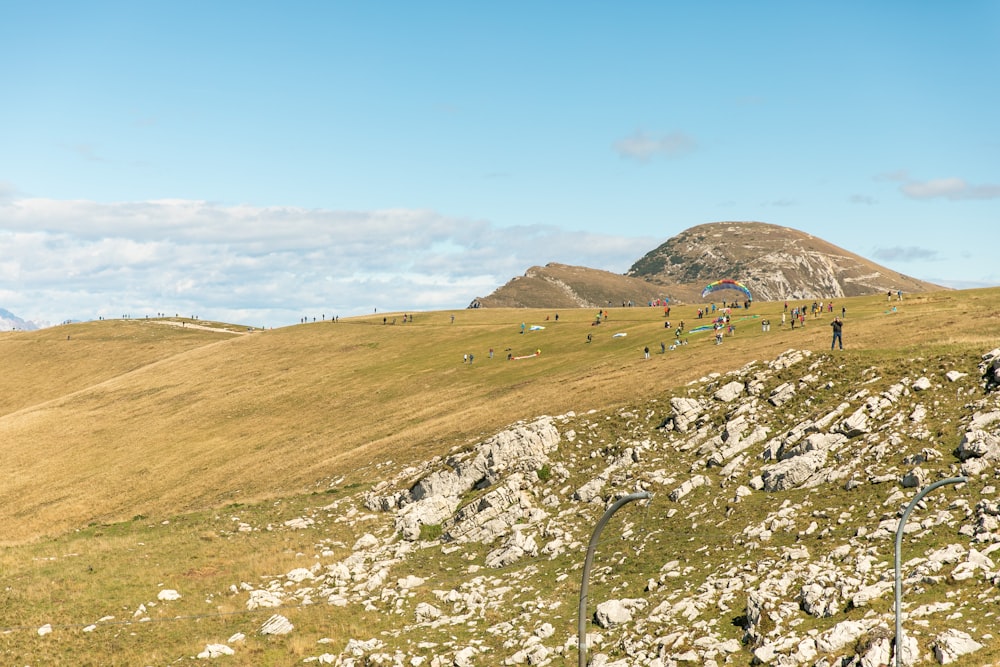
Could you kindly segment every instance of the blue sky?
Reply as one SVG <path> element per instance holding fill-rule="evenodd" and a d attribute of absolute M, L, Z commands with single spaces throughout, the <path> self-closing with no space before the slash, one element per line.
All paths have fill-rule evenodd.
<path fill-rule="evenodd" d="M 758 220 L 800 229 L 908 275 L 959 288 L 1000 284 L 995 237 L 1000 215 L 1000 4 L 993 2 L 918 3 L 682 2 L 467 3 L 451 2 L 48 2 L 4 3 L 0 34 L 0 305 L 22 317 L 50 322 L 166 312 L 269 326 L 289 325 L 308 315 L 462 308 L 534 265 L 557 261 L 623 272 L 641 255 L 690 226 L 719 220 Z"/>

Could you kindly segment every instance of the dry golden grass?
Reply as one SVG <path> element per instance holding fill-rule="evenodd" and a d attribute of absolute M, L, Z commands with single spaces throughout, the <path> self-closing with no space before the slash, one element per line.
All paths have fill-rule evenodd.
<path fill-rule="evenodd" d="M 828 350 L 831 314 L 808 320 L 805 330 L 779 327 L 781 304 L 757 303 L 748 314 L 736 311 L 737 334 L 716 347 L 709 332 L 688 335 L 690 344 L 661 355 L 658 343 L 672 341 L 660 308 L 613 309 L 606 324 L 591 326 L 596 309 L 555 311 L 490 309 L 417 314 L 415 322 L 382 325 L 382 315 L 242 335 L 149 321 L 106 321 L 0 336 L 0 354 L 10 368 L 0 380 L 4 404 L 0 414 L 0 543 L 0 630 L 0 652 L 10 664 L 97 665 L 168 664 L 261 623 L 273 611 L 247 612 L 243 595 L 227 595 L 229 587 L 313 564 L 319 543 L 344 559 L 357 535 L 331 512 L 317 528 L 298 531 L 267 529 L 365 488 L 399 467 L 378 464 L 422 461 L 480 439 L 523 417 L 624 406 L 642 406 L 693 379 L 773 357 L 790 348 Z M 851 382 L 862 369 L 919 357 L 919 365 L 947 363 L 1000 346 L 1000 289 L 926 294 L 887 304 L 884 296 L 837 300 L 835 311 L 846 305 L 844 364 L 827 372 Z M 393 630 L 400 619 L 353 605 L 349 613 L 321 604 L 280 609 L 296 626 L 295 634 L 282 640 L 251 634 L 230 663 L 260 665 L 298 664 L 308 656 L 342 650 L 348 637 L 374 637 Z M 733 557 L 729 534 L 708 524 L 694 537 L 683 531 L 664 531 L 644 560 L 630 559 L 621 578 L 593 582 L 594 600 L 609 596 L 625 580 L 644 581 L 649 563 L 661 564 L 691 549 L 691 539 L 711 550 L 696 552 L 706 566 Z M 554 583 L 569 562 L 536 562 L 547 596 L 565 601 L 553 622 L 563 635 L 571 635 L 576 577 Z M 434 587 L 459 586 L 466 562 L 431 548 L 413 554 L 408 570 L 434 573 Z M 773 508 L 773 497 L 755 495 L 734 509 L 732 525 L 756 523 Z M 183 600 L 147 609 L 151 623 L 133 622 L 133 612 L 165 585 L 184 591 Z M 663 517 L 647 507 L 623 511 L 621 522 L 634 521 L 640 530 L 661 529 Z M 859 493 L 877 493 L 875 488 L 827 493 L 830 505 L 865 504 Z M 674 307 L 671 320 L 695 327 L 694 307 Z M 623 428 L 613 409 L 599 420 L 602 429 Z M 90 635 L 80 628 L 106 614 L 116 616 Z M 541 357 L 507 362 L 506 347 L 516 356 L 541 348 Z M 772 319 L 772 332 L 761 333 L 759 319 L 738 319 L 753 314 Z M 425 639 L 446 642 L 456 628 L 444 628 Z M 546 326 L 543 331 L 518 334 L 521 322 Z M 57 630 L 43 640 L 34 632 L 45 622 Z M 997 656 L 992 646 L 975 657 L 977 664 Z M 774 536 L 776 547 L 796 539 L 790 532 Z M 793 491 L 795 502 L 809 500 L 813 491 Z M 620 555 L 607 552 L 600 563 L 617 562 Z M 252 525 L 253 532 L 237 532 L 237 521 Z M 473 366 L 461 362 L 468 351 L 476 354 Z M 480 628 L 466 631 L 490 642 Z"/>
<path fill-rule="evenodd" d="M 671 344 L 674 329 L 664 330 L 662 308 L 614 308 L 601 326 L 593 326 L 594 309 L 555 310 L 484 309 L 416 314 L 414 322 L 402 325 L 402 313 L 385 315 L 391 324 L 382 325 L 383 314 L 239 335 L 143 320 L 93 322 L 0 336 L 5 372 L 0 380 L 0 543 L 11 544 L 56 536 L 91 524 L 127 520 L 139 514 L 156 519 L 207 508 L 328 488 L 335 479 L 366 485 L 378 479 L 375 463 L 420 461 L 481 438 L 521 418 L 614 406 L 655 395 L 716 370 L 738 367 L 753 359 L 769 359 L 790 348 L 826 349 L 830 342 L 829 312 L 795 330 L 780 327 L 781 303 L 756 303 L 749 312 L 735 311 L 736 335 L 717 347 L 710 332 L 688 334 L 689 345 L 660 355 L 660 342 Z M 845 354 L 914 349 L 929 343 L 995 347 L 1000 339 L 997 289 L 922 294 L 887 303 L 884 296 L 837 300 L 835 311 L 846 305 Z M 695 319 L 696 306 L 675 306 L 670 316 L 674 326 L 682 319 L 689 328 L 709 321 Z M 540 357 L 507 362 L 507 352 L 518 356 L 542 349 Z M 521 323 L 546 326 L 545 330 L 519 334 Z M 769 317 L 773 325 L 768 334 L 752 316 Z M 462 363 L 464 352 L 476 355 L 472 365 Z M 649 345 L 653 359 L 643 360 L 643 346 Z"/>

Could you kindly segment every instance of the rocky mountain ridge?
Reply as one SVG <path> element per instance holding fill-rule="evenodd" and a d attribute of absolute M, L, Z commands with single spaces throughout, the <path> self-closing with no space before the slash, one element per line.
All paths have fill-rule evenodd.
<path fill-rule="evenodd" d="M 651 492 L 654 499 L 616 516 L 603 537 L 593 573 L 587 637 L 593 664 L 608 667 L 755 664 L 836 667 L 889 665 L 892 647 L 893 540 L 901 512 L 920 487 L 947 476 L 968 475 L 969 483 L 927 496 L 906 526 L 907 551 L 902 564 L 906 637 L 903 664 L 981 665 L 1000 657 L 1000 640 L 992 631 L 1000 584 L 1000 501 L 996 473 L 1000 444 L 1000 348 L 975 359 L 943 356 L 871 363 L 858 371 L 832 355 L 791 349 L 772 360 L 709 374 L 667 396 L 656 396 L 613 411 L 538 417 L 432 461 L 398 470 L 391 461 L 379 462 L 384 482 L 271 527 L 228 522 L 230 531 L 315 530 L 315 553 L 302 555 L 313 564 L 219 592 L 252 610 L 273 609 L 275 613 L 251 633 L 284 634 L 295 630 L 281 608 L 314 603 L 397 618 L 390 631 L 348 639 L 342 651 L 316 650 L 306 664 L 447 666 L 576 664 L 575 611 L 583 553 L 597 517 L 615 500 L 638 489 Z M 326 524 L 347 524 L 358 536 L 351 545 L 322 538 Z M 205 647 L 202 658 L 239 652 L 240 634 Z"/>
<path fill-rule="evenodd" d="M 660 283 L 688 285 L 698 288 L 721 278 L 733 278 L 746 284 L 758 301 L 775 301 L 789 299 L 838 298 L 898 291 L 921 292 L 943 288 L 888 269 L 816 237 L 791 228 L 759 222 L 719 222 L 692 227 L 673 237 L 635 263 L 626 274 Z"/>
<path fill-rule="evenodd" d="M 31 321 L 26 321 L 5 309 L 0 308 L 0 331 L 33 331 L 45 326 Z"/>
<path fill-rule="evenodd" d="M 723 279 L 737 280 L 746 285 L 757 301 L 829 299 L 900 291 L 910 293 L 941 290 L 945 288 L 888 269 L 847 250 L 795 229 L 759 222 L 715 222 L 692 227 L 674 236 L 636 261 L 623 276 L 602 271 L 553 263 L 529 269 L 524 275 L 513 279 L 486 297 L 477 298 L 469 307 L 535 307 L 554 308 L 615 306 L 627 301 L 643 304 L 666 298 L 675 303 L 703 303 L 701 292 L 707 284 Z"/>

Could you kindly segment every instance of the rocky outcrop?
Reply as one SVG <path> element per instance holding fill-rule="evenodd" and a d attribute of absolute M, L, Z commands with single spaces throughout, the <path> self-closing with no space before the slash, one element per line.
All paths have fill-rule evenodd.
<path fill-rule="evenodd" d="M 530 503 L 520 491 L 525 484 L 523 473 L 534 474 L 549 463 L 548 454 L 558 446 L 560 437 L 550 418 L 541 418 L 531 423 L 518 425 L 500 433 L 477 446 L 470 452 L 450 458 L 444 468 L 428 472 L 407 490 L 386 496 L 380 494 L 388 485 L 382 484 L 366 496 L 365 505 L 372 509 L 388 510 L 397 507 L 396 528 L 406 540 L 418 540 L 423 526 L 440 526 L 447 521 L 450 526 L 445 538 L 490 541 L 530 510 Z M 461 497 L 474 489 L 490 487 L 509 474 L 510 479 L 506 485 L 480 500 L 475 508 L 465 508 L 456 516 Z"/>
<path fill-rule="evenodd" d="M 995 391 L 1000 385 L 1000 347 L 983 355 L 982 361 L 979 365 L 979 369 L 983 377 L 985 389 L 989 392 Z"/>
<path fill-rule="evenodd" d="M 392 629 L 325 640 L 303 662 L 336 665 L 407 665 L 431 667 L 572 664 L 576 658 L 576 608 L 581 564 L 595 523 L 612 502 L 638 489 L 652 493 L 652 500 L 628 504 L 605 526 L 592 571 L 587 636 L 592 665 L 631 667 L 758 664 L 809 667 L 872 667 L 891 663 L 893 646 L 894 540 L 901 513 L 920 487 L 963 471 L 971 480 L 927 496 L 908 520 L 902 569 L 905 621 L 903 664 L 981 664 L 999 649 L 991 613 L 1000 602 L 1000 502 L 995 473 L 1000 456 L 1000 392 L 987 392 L 975 359 L 913 359 L 907 368 L 892 364 L 848 373 L 841 358 L 791 349 L 774 359 L 708 375 L 675 391 L 608 412 L 572 413 L 520 423 L 452 455 L 400 469 L 381 467 L 382 480 L 365 494 L 345 494 L 327 504 L 259 526 L 244 516 L 220 516 L 225 539 L 246 539 L 264 531 L 284 531 L 299 544 L 309 544 L 286 571 L 230 586 L 227 603 L 256 612 L 243 631 L 269 640 L 298 633 L 291 608 L 313 605 L 336 606 L 336 614 L 370 614 Z M 241 638 L 200 638 L 191 655 L 248 662 Z M 164 598 L 147 600 L 133 611 L 135 623 L 194 596 L 185 585 L 179 601 L 163 587 Z"/>

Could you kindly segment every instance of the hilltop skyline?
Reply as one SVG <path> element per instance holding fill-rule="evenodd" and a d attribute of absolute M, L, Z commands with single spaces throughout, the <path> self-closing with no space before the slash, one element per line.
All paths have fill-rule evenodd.
<path fill-rule="evenodd" d="M 681 231 L 706 222 L 756 220 L 798 229 L 915 278 L 957 288 L 1000 284 L 990 236 L 1000 220 L 1000 138 L 994 118 L 1000 9 L 993 3 L 837 5 L 723 3 L 705 7 L 640 2 L 615 5 L 477 7 L 460 4 L 204 4 L 133 5 L 50 2 L 8 7 L 0 31 L 0 67 L 10 103 L 0 108 L 0 306 L 27 320 L 51 322 L 164 312 L 265 326 L 291 325 L 304 316 L 461 308 L 534 265 L 556 262 L 624 273 L 636 259 Z"/>

